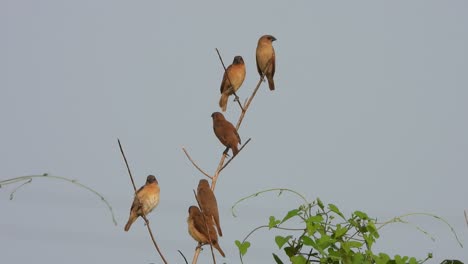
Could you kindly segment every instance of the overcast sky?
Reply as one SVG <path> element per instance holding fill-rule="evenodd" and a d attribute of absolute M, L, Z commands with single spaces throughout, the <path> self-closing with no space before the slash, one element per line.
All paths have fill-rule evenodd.
<path fill-rule="evenodd" d="M 243 56 L 247 70 L 246 80 L 238 93 L 243 102 L 258 81 L 255 62 L 255 50 L 258 38 L 265 33 L 276 37 L 276 90 L 271 93 L 263 83 L 239 131 L 242 140 L 253 139 L 221 175 L 216 188 L 224 236 L 219 243 L 227 254 L 226 263 L 239 263 L 235 239 L 241 239 L 254 227 L 267 223 L 270 215 L 280 217 L 301 203 L 292 195 L 265 195 L 239 205 L 237 219 L 230 214 L 230 207 L 239 199 L 262 189 L 281 187 L 294 189 L 312 200 L 319 196 L 325 203 L 334 203 L 347 214 L 359 209 L 382 221 L 411 212 L 435 213 L 452 224 L 463 243 L 467 246 L 468 230 L 463 214 L 468 208 L 468 3 L 464 1 L 233 1 L 97 1 L 5 0 L 0 2 L 0 121 L 0 179 L 46 173 L 78 180 L 102 193 L 113 207 L 118 223 L 115 227 L 104 204 L 93 194 L 66 182 L 38 178 L 17 192 L 14 200 L 8 200 L 13 184 L 0 188 L 0 245 L 2 263 L 162 263 L 154 250 L 142 221 L 138 220 L 127 234 L 123 229 L 133 197 L 133 191 L 115 139 L 121 138 L 138 186 L 142 186 L 148 174 L 155 174 L 161 186 L 160 206 L 148 217 L 161 247 L 170 263 L 183 263 L 179 249 L 191 260 L 196 243 L 187 233 L 187 208 L 194 203 L 193 191 L 202 176 L 187 160 L 181 149 L 184 145 L 201 167 L 212 173 L 224 149 L 212 132 L 211 112 L 218 111 L 219 89 L 223 71 L 215 50 L 219 49 L 227 64 L 237 55 Z M 447 226 L 429 216 L 406 219 L 432 233 L 436 241 L 403 224 L 390 225 L 382 230 L 374 251 L 425 258 L 432 251 L 436 264 L 446 258 L 468 260 L 468 250 L 460 248 Z M 252 237 L 245 263 L 272 263 L 271 252 L 278 253 L 272 234 L 262 231 Z M 234 123 L 241 112 L 230 100 L 226 117 Z M 210 263 L 210 253 L 204 250 L 198 263 Z"/>

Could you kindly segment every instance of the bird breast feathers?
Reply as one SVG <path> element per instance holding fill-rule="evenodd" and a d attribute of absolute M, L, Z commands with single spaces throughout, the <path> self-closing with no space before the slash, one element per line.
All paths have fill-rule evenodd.
<path fill-rule="evenodd" d="M 257 58 L 262 58 L 269 59 L 274 53 L 273 47 L 270 45 L 263 45 L 262 47 L 261 45 L 257 51 Z"/>
<path fill-rule="evenodd" d="M 225 80 L 227 86 L 229 83 L 229 81 L 231 81 L 233 86 L 238 89 L 242 84 L 245 78 L 245 69 L 242 65 L 231 65 L 232 68 L 228 71 L 229 80 Z M 241 66 L 243 69 L 239 69 Z"/>
<path fill-rule="evenodd" d="M 143 205 L 145 213 L 146 214 L 150 212 L 158 205 L 159 201 L 159 194 L 160 190 L 159 186 L 155 184 L 150 184 L 152 185 L 145 186 L 145 187 L 142 191 L 138 193 L 138 198 L 141 200 L 145 201 L 144 205 Z"/>
<path fill-rule="evenodd" d="M 188 224 L 188 229 L 189 233 L 195 240 L 199 242 L 206 243 L 207 241 L 205 234 L 203 234 L 197 230 L 196 226 L 195 228 L 194 220 L 189 217 L 188 218 L 187 220 Z"/>

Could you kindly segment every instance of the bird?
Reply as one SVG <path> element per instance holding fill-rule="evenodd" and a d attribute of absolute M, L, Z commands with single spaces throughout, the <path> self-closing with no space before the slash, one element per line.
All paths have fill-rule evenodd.
<path fill-rule="evenodd" d="M 225 147 L 231 148 L 234 156 L 236 156 L 239 151 L 238 148 L 238 144 L 241 144 L 241 140 L 239 135 L 236 129 L 230 122 L 226 120 L 223 114 L 219 112 L 214 112 L 211 116 L 213 120 L 213 126 L 214 132 L 216 136 Z M 228 149 L 224 152 L 226 153 Z"/>
<path fill-rule="evenodd" d="M 217 231 L 219 236 L 222 236 L 222 231 L 220 225 L 219 215 L 217 201 L 215 196 L 209 185 L 208 181 L 205 179 L 200 179 L 197 190 L 197 195 L 200 205 L 201 209 L 204 214 L 210 218 L 213 218 Z"/>
<path fill-rule="evenodd" d="M 188 231 L 192 238 L 201 244 L 210 244 L 219 251 L 219 252 L 224 258 L 225 255 L 218 242 L 218 238 L 216 234 L 215 228 L 214 228 L 212 219 L 206 216 L 204 216 L 198 207 L 194 205 L 190 206 L 188 211 L 189 215 L 187 219 L 188 227 Z M 211 238 L 211 243 L 209 242 Z"/>
<path fill-rule="evenodd" d="M 219 101 L 219 105 L 224 113 L 227 108 L 228 99 L 230 95 L 235 94 L 241 86 L 245 78 L 246 70 L 244 62 L 242 56 L 235 56 L 233 61 L 231 65 L 229 65 L 224 73 L 220 88 L 221 96 Z"/>
<path fill-rule="evenodd" d="M 271 35 L 264 35 L 259 38 L 256 51 L 256 57 L 257 69 L 261 78 L 265 75 L 268 81 L 270 91 L 271 90 L 275 90 L 275 86 L 274 83 L 273 78 L 275 71 L 275 52 L 271 42 L 276 41 L 276 38 Z M 269 62 L 270 62 L 268 68 L 266 68 Z"/>
<path fill-rule="evenodd" d="M 127 223 L 125 226 L 124 230 L 128 231 L 133 223 L 135 222 L 138 217 L 143 215 L 147 216 L 154 208 L 156 208 L 159 202 L 160 190 L 157 179 L 154 175 L 148 175 L 147 178 L 146 183 L 137 191 L 133 202 L 130 211 L 130 215 Z"/>

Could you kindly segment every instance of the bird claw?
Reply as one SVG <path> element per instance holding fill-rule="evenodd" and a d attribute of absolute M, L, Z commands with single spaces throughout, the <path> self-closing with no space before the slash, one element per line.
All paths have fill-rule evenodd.
<path fill-rule="evenodd" d="M 229 148 L 225 148 L 227 149 L 222 153 L 228 157 L 230 157 L 229 153 L 228 155 Z"/>

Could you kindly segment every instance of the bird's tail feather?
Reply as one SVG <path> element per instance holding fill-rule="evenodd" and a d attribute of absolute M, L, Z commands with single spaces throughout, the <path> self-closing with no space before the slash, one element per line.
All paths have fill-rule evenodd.
<path fill-rule="evenodd" d="M 222 93 L 221 96 L 219 103 L 220 108 L 221 106 L 222 112 L 225 112 L 227 108 L 228 99 L 229 95 L 225 93 Z"/>
<path fill-rule="evenodd" d="M 219 236 L 222 236 L 222 231 L 220 226 L 217 222 L 216 226 L 217 230 Z"/>
<path fill-rule="evenodd" d="M 233 156 L 236 156 L 237 155 L 239 151 L 237 146 L 233 146 L 231 147 L 233 154 Z"/>
<path fill-rule="evenodd" d="M 273 79 L 273 77 L 267 77 L 269 86 L 269 88 L 271 91 L 275 90 L 275 85 Z"/>
<path fill-rule="evenodd" d="M 136 221 L 137 217 L 130 216 L 128 221 L 125 226 L 124 230 L 127 232 L 130 228 L 132 224 Z"/>
<path fill-rule="evenodd" d="M 223 251 L 220 247 L 218 243 L 216 242 L 217 243 L 213 243 L 213 247 L 217 249 L 222 256 L 223 257 L 225 257 L 225 253 Z"/>

